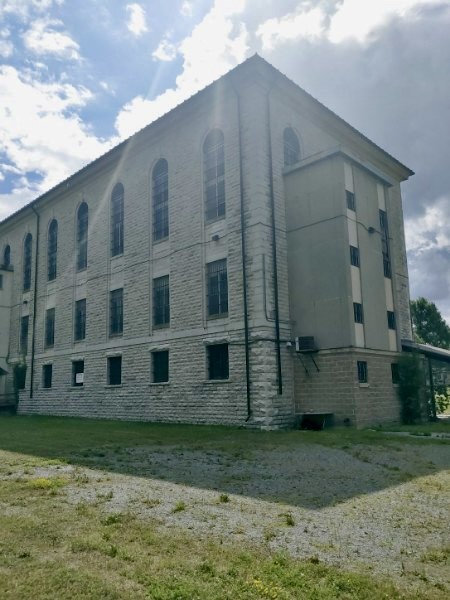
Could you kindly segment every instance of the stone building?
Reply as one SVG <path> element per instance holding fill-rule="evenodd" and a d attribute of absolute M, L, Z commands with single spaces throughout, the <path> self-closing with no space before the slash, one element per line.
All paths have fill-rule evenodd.
<path fill-rule="evenodd" d="M 256 55 L 0 223 L 0 395 L 12 391 L 14 366 L 26 362 L 26 377 L 19 392 L 19 412 L 139 420 L 237 424 L 269 428 L 292 426 L 303 413 L 333 413 L 335 421 L 359 426 L 397 419 L 396 364 L 402 338 L 411 339 L 408 281 L 400 187 L 412 172 Z"/>

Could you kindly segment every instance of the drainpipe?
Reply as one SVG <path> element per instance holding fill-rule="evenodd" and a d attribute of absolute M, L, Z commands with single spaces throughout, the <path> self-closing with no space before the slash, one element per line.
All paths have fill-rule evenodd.
<path fill-rule="evenodd" d="M 281 350 L 280 329 L 279 306 L 278 283 L 277 260 L 276 227 L 275 210 L 275 204 L 273 178 L 273 167 L 272 148 L 271 127 L 270 98 L 269 98 L 272 86 L 266 94 L 267 116 L 268 146 L 269 189 L 270 193 L 271 219 L 272 251 L 273 267 L 274 291 L 275 326 L 277 369 L 278 395 L 283 394 L 283 388 L 281 362 Z"/>
<path fill-rule="evenodd" d="M 30 205 L 37 218 L 36 223 L 36 243 L 35 262 L 34 285 L 33 310 L 32 342 L 31 347 L 31 356 L 30 379 L 30 398 L 33 398 L 34 365 L 35 359 L 35 343 L 36 321 L 37 297 L 38 266 L 39 250 L 39 235 L 40 215 L 36 210 L 34 205 Z"/>
<path fill-rule="evenodd" d="M 242 260 L 243 306 L 244 304 L 244 327 L 245 349 L 246 385 L 247 407 L 247 415 L 246 422 L 248 422 L 252 415 L 251 404 L 251 391 L 250 368 L 249 335 L 248 300 L 247 289 L 246 254 L 245 226 L 244 205 L 243 166 L 242 136 L 240 96 L 232 82 L 233 90 L 236 96 L 238 124 L 239 167 L 240 199 L 241 244 Z"/>

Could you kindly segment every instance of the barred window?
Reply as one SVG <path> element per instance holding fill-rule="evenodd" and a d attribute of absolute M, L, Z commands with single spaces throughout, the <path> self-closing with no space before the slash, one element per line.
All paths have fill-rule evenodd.
<path fill-rule="evenodd" d="M 123 289 L 121 288 L 110 292 L 110 336 L 121 335 L 123 332 Z"/>
<path fill-rule="evenodd" d="M 297 163 L 300 158 L 300 147 L 298 138 L 292 128 L 285 128 L 283 135 L 284 157 L 284 166 L 290 166 Z"/>
<path fill-rule="evenodd" d="M 108 360 L 108 385 L 121 385 L 122 381 L 121 379 L 122 365 L 122 356 L 115 356 L 113 357 L 108 357 L 107 362 Z"/>
<path fill-rule="evenodd" d="M 226 211 L 225 204 L 224 138 L 222 131 L 217 128 L 209 133 L 204 143 L 203 151 L 204 153 L 204 172 L 205 194 L 206 203 L 205 206 L 206 220 L 212 220 L 224 216 Z"/>
<path fill-rule="evenodd" d="M 389 329 L 394 330 L 396 329 L 396 324 L 395 313 L 392 311 L 387 311 L 387 317 L 388 327 Z"/>
<path fill-rule="evenodd" d="M 161 383 L 169 381 L 169 351 L 156 351 L 152 353 L 152 383 Z"/>
<path fill-rule="evenodd" d="M 382 251 L 383 263 L 383 268 L 384 276 L 391 279 L 391 264 L 389 246 L 389 233 L 388 226 L 387 215 L 386 211 L 379 209 L 379 215 L 381 234 Z"/>
<path fill-rule="evenodd" d="M 226 316 L 228 312 L 228 293 L 227 270 L 227 259 L 223 259 L 207 264 L 207 302 L 208 316 Z"/>
<path fill-rule="evenodd" d="M 84 201 L 78 209 L 77 218 L 77 270 L 80 271 L 87 268 L 87 259 L 88 237 L 88 206 Z"/>
<path fill-rule="evenodd" d="M 76 387 L 80 387 L 84 385 L 84 360 L 78 360 L 72 362 L 72 385 Z"/>
<path fill-rule="evenodd" d="M 54 347 L 55 323 L 55 309 L 51 308 L 46 310 L 45 329 L 45 347 Z"/>
<path fill-rule="evenodd" d="M 28 233 L 24 240 L 23 263 L 23 291 L 25 292 L 30 290 L 31 284 L 32 258 L 32 237 L 31 233 Z"/>
<path fill-rule="evenodd" d="M 228 344 L 219 344 L 207 346 L 208 372 L 208 379 L 213 380 L 229 379 L 229 359 Z"/>
<path fill-rule="evenodd" d="M 6 245 L 4 249 L 3 258 L 3 264 L 4 268 L 9 268 L 11 263 L 11 252 L 10 245 Z"/>
<path fill-rule="evenodd" d="M 45 364 L 47 365 L 43 365 L 42 374 L 42 382 L 43 388 L 51 388 L 52 386 L 52 364 Z"/>
<path fill-rule="evenodd" d="M 354 315 L 354 319 L 355 323 L 361 323 L 361 325 L 364 321 L 363 314 L 363 308 L 361 303 L 357 303 L 355 302 L 353 303 Z"/>
<path fill-rule="evenodd" d="M 346 190 L 346 195 L 347 207 L 349 210 L 356 211 L 356 206 L 355 195 L 353 192 Z"/>
<path fill-rule="evenodd" d="M 354 246 L 350 246 L 350 261 L 352 266 L 360 267 L 360 259 L 359 248 Z"/>
<path fill-rule="evenodd" d="M 75 329 L 74 333 L 75 341 L 80 341 L 85 339 L 86 333 L 86 299 L 82 299 L 75 302 Z"/>
<path fill-rule="evenodd" d="M 111 256 L 116 256 L 122 254 L 124 249 L 124 189 L 122 183 L 117 183 L 112 191 L 111 202 Z"/>
<path fill-rule="evenodd" d="M 153 323 L 155 327 L 159 327 L 168 326 L 170 323 L 170 300 L 169 275 L 153 279 Z"/>
<path fill-rule="evenodd" d="M 20 351 L 22 355 L 26 356 L 28 349 L 28 343 L 29 321 L 29 316 L 22 316 L 20 324 Z"/>
<path fill-rule="evenodd" d="M 58 225 L 57 220 L 53 219 L 50 224 L 48 231 L 48 245 L 47 252 L 48 250 L 47 271 L 48 281 L 51 281 L 55 279 L 57 274 L 57 245 L 58 229 Z"/>
<path fill-rule="evenodd" d="M 359 383 L 367 383 L 368 381 L 368 373 L 367 362 L 365 361 L 357 361 L 357 367 L 358 379 Z"/>
<path fill-rule="evenodd" d="M 152 190 L 153 212 L 153 239 L 156 241 L 168 237 L 169 233 L 168 193 L 168 162 L 164 159 L 160 159 L 154 167 L 152 175 Z"/>

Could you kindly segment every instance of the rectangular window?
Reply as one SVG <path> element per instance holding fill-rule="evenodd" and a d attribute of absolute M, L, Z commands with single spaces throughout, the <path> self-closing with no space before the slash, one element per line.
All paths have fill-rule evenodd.
<path fill-rule="evenodd" d="M 86 299 L 82 299 L 75 302 L 75 329 L 74 333 L 75 341 L 80 341 L 85 339 L 86 333 Z"/>
<path fill-rule="evenodd" d="M 357 361 L 357 365 L 358 379 L 359 383 L 367 383 L 368 381 L 368 375 L 367 362 L 365 361 Z"/>
<path fill-rule="evenodd" d="M 363 314 L 363 309 L 362 304 L 358 303 L 353 303 L 354 313 L 354 319 L 355 323 L 361 323 L 361 325 L 364 321 Z"/>
<path fill-rule="evenodd" d="M 359 248 L 350 245 L 350 259 L 351 265 L 356 267 L 360 267 L 360 261 Z"/>
<path fill-rule="evenodd" d="M 386 211 L 379 209 L 379 215 L 381 234 L 382 251 L 383 261 L 383 266 L 384 276 L 391 279 L 391 266 L 389 246 L 389 235 L 388 226 L 387 215 Z"/>
<path fill-rule="evenodd" d="M 208 373 L 208 379 L 213 380 L 221 380 L 229 378 L 229 361 L 228 344 L 223 344 L 211 345 L 207 347 Z"/>
<path fill-rule="evenodd" d="M 21 318 L 20 329 L 20 351 L 22 355 L 27 355 L 28 347 L 28 342 L 29 320 L 29 316 L 25 316 Z"/>
<path fill-rule="evenodd" d="M 397 363 L 392 363 L 391 366 L 391 371 L 392 383 L 394 384 L 398 384 L 400 383 L 399 364 Z"/>
<path fill-rule="evenodd" d="M 76 387 L 84 386 L 84 360 L 72 361 L 72 385 Z"/>
<path fill-rule="evenodd" d="M 153 323 L 155 327 L 162 327 L 170 325 L 170 302 L 169 279 L 169 275 L 153 279 Z"/>
<path fill-rule="evenodd" d="M 121 288 L 110 292 L 110 336 L 121 335 L 123 332 L 123 289 Z"/>
<path fill-rule="evenodd" d="M 387 311 L 387 316 L 388 328 L 392 330 L 394 330 L 396 329 L 396 325 L 395 314 L 393 311 Z"/>
<path fill-rule="evenodd" d="M 52 364 L 46 364 L 48 365 L 43 365 L 42 374 L 43 389 L 44 388 L 51 388 L 52 386 Z"/>
<path fill-rule="evenodd" d="M 121 385 L 122 358 L 121 356 L 115 356 L 113 357 L 108 357 L 108 385 Z"/>
<path fill-rule="evenodd" d="M 0 274 L 0 289 L 3 289 L 3 276 L 4 275 Z"/>
<path fill-rule="evenodd" d="M 55 308 L 50 309 L 46 310 L 45 329 L 45 348 L 54 347 L 55 323 Z"/>
<path fill-rule="evenodd" d="M 208 316 L 212 317 L 217 316 L 226 316 L 228 313 L 228 293 L 227 270 L 227 260 L 225 259 L 206 264 L 207 265 L 207 302 Z"/>
<path fill-rule="evenodd" d="M 156 383 L 169 382 L 169 351 L 158 351 L 156 352 L 152 352 L 152 382 Z"/>
<path fill-rule="evenodd" d="M 356 210 L 355 194 L 354 193 L 347 190 L 346 191 L 346 196 L 347 204 L 347 208 L 353 211 L 357 211 Z"/>

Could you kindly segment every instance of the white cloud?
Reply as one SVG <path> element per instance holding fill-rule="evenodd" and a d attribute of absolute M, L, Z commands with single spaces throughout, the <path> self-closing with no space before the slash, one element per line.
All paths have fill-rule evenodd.
<path fill-rule="evenodd" d="M 64 31 L 59 31 L 55 28 L 61 28 L 63 25 L 61 21 L 43 18 L 34 21 L 30 29 L 23 34 L 23 39 L 27 49 L 38 55 L 45 55 L 52 54 L 61 58 L 75 60 L 80 59 L 79 50 L 79 45 Z"/>
<path fill-rule="evenodd" d="M 121 138 L 128 136 L 170 110 L 245 59 L 249 51 L 248 42 L 248 35 L 245 25 L 239 21 L 239 16 L 245 9 L 245 0 L 215 0 L 214 5 L 199 24 L 195 26 L 190 35 L 179 43 L 178 50 L 183 58 L 183 70 L 176 79 L 176 87 L 165 91 L 154 99 L 149 100 L 141 96 L 135 98 L 125 105 L 118 115 L 115 124 Z"/>
<path fill-rule="evenodd" d="M 330 11 L 329 3 L 320 1 L 311 9 L 311 3 L 302 2 L 296 10 L 279 17 L 268 19 L 259 25 L 256 31 L 256 36 L 260 38 L 264 49 L 269 50 L 283 43 L 304 38 L 312 40 L 322 37 L 333 43 L 340 43 L 346 40 L 354 39 L 362 43 L 367 41 L 376 28 L 386 23 L 392 17 L 403 17 L 410 11 L 417 7 L 442 4 L 441 0 L 378 0 L 369 1 L 355 0 L 343 0 Z"/>
<path fill-rule="evenodd" d="M 64 0 L 2 0 L 1 4 L 0 19 L 8 15 L 8 14 L 13 15 L 25 21 L 29 19 L 32 14 L 38 14 L 47 13 L 53 6 L 57 6 L 63 4 Z"/>
<path fill-rule="evenodd" d="M 126 11 L 128 15 L 127 28 L 134 36 L 139 37 L 148 30 L 146 19 L 145 11 L 141 5 L 136 3 L 126 5 Z"/>
<path fill-rule="evenodd" d="M 9 58 L 13 54 L 14 48 L 12 43 L 10 39 L 9 40 L 10 35 L 8 29 L 0 30 L 0 56 L 4 58 Z"/>
<path fill-rule="evenodd" d="M 163 39 L 159 44 L 155 51 L 152 53 L 152 57 L 157 60 L 169 62 L 173 60 L 177 54 L 177 47 L 167 39 Z"/>
<path fill-rule="evenodd" d="M 193 4 L 191 1 L 185 0 L 182 4 L 180 10 L 180 12 L 183 16 L 188 17 L 192 17 L 193 11 Z"/>
<path fill-rule="evenodd" d="M 0 165 L 0 170 L 5 174 L 15 174 L 20 173 L 24 176 L 16 179 L 12 194 L 3 195 L 0 200 L 0 219 L 38 194 L 49 189 L 88 162 L 106 151 L 117 139 L 106 143 L 94 136 L 75 112 L 82 107 L 93 97 L 85 87 L 76 87 L 67 83 L 47 83 L 33 79 L 30 75 L 19 73 L 13 66 L 0 66 L 0 146 L 5 154 L 8 165 Z M 26 177 L 26 173 L 40 172 L 42 179 L 38 184 L 28 184 Z"/>

